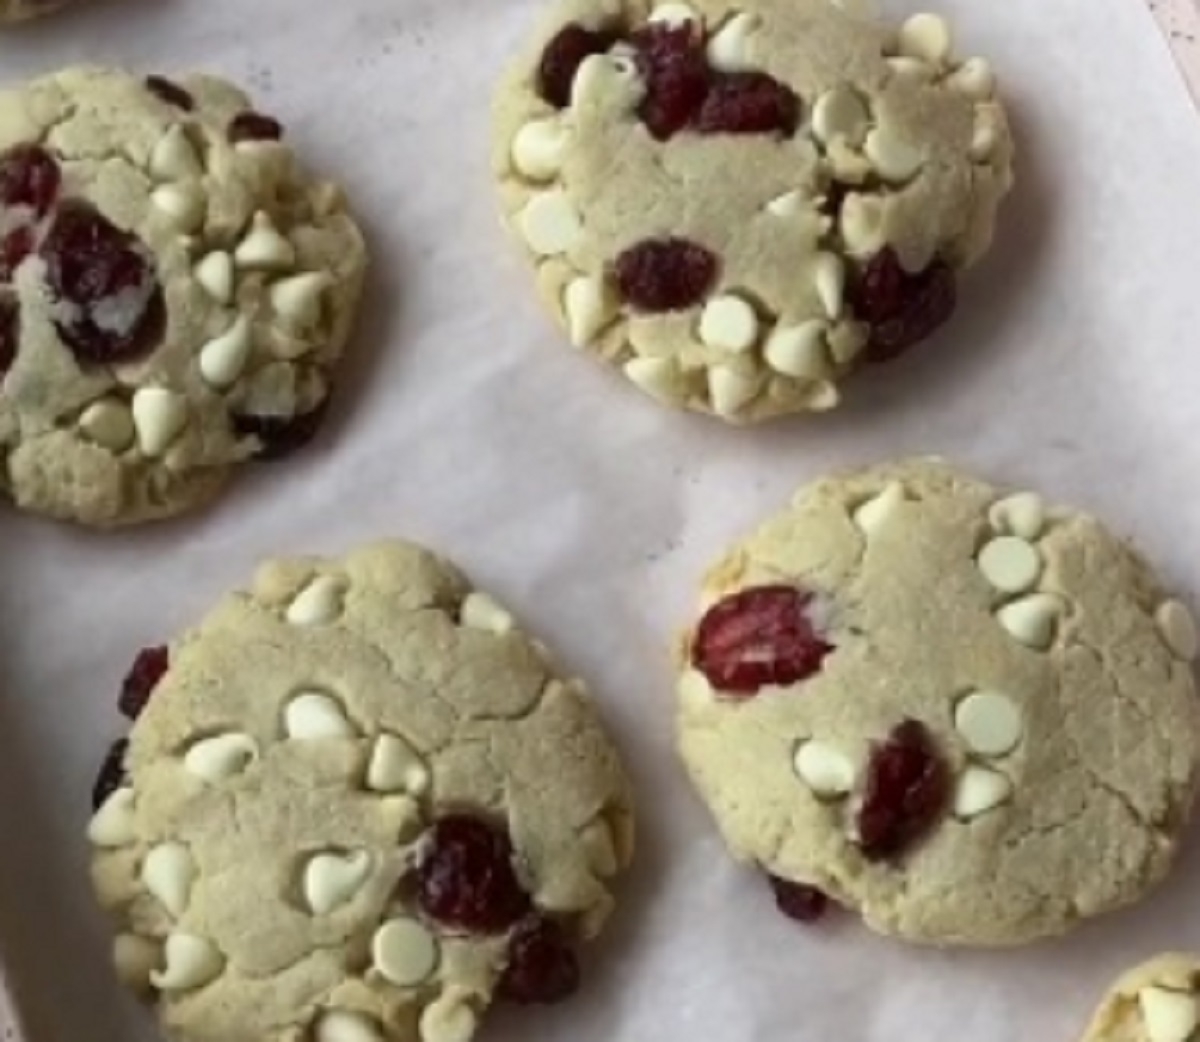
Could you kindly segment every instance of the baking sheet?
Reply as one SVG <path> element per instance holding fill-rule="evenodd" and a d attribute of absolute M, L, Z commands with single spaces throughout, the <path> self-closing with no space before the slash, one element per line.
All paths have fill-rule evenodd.
<path fill-rule="evenodd" d="M 907 451 L 947 453 L 998 479 L 1041 486 L 1102 513 L 1142 545 L 1187 597 L 1200 592 L 1199 526 L 1200 408 L 1195 271 L 1200 249 L 1200 139 L 1187 95 L 1142 0 L 940 0 L 960 26 L 964 50 L 988 54 L 1002 74 L 1021 145 L 1019 184 L 994 253 L 969 282 L 959 318 L 935 346 L 858 384 L 845 411 L 824 419 L 744 432 L 665 413 L 563 346 L 535 303 L 526 270 L 497 226 L 487 168 L 487 104 L 496 72 L 535 14 L 538 0 L 117 0 L 4 37 L 0 49 L 6 80 L 86 59 L 154 70 L 212 69 L 247 83 L 314 164 L 343 179 L 370 231 L 376 264 L 365 320 L 330 430 L 308 454 L 247 479 L 209 515 L 138 532 L 97 536 L 0 511 L 0 656 L 0 938 L 33 1040 L 152 1038 L 144 1016 L 116 990 L 107 968 L 107 929 L 93 910 L 86 880 L 88 792 L 105 744 L 119 732 L 114 693 L 133 652 L 182 628 L 268 554 L 339 550 L 387 532 L 415 537 L 452 554 L 594 684 L 641 791 L 643 849 L 614 926 L 589 960 L 586 992 L 561 1009 L 499 1014 L 484 1036 L 492 1042 L 643 1042 L 659 1040 L 912 1042 L 1074 1039 L 1103 986 L 1124 966 L 1166 947 L 1200 948 L 1199 845 L 1192 843 L 1173 879 L 1143 906 L 1024 952 L 949 954 L 909 949 L 872 936 L 847 916 L 806 932 L 778 917 L 761 882 L 729 861 L 672 756 L 668 637 L 685 617 L 703 564 L 803 481 L 829 468 Z M 912 13 L 916 3 L 884 0 L 890 14 Z"/>

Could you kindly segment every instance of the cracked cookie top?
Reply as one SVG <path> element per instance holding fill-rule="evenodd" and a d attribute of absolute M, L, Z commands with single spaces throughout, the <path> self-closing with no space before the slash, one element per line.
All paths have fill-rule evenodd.
<path fill-rule="evenodd" d="M 115 964 L 124 981 L 153 1001 L 171 1038 L 200 1041 L 467 1042 L 493 998 L 528 1003 L 562 1000 L 580 983 L 575 945 L 597 933 L 611 909 L 610 883 L 632 857 L 632 816 L 628 784 L 582 683 L 559 674 L 544 647 L 520 633 L 511 615 L 443 560 L 410 544 L 391 542 L 368 547 L 342 560 L 277 561 L 262 567 L 250 591 L 228 596 L 199 626 L 169 646 L 139 654 L 122 690 L 121 711 L 136 719 L 127 743 L 119 743 L 100 772 L 90 830 L 95 891 L 117 925 Z"/>
<path fill-rule="evenodd" d="M 955 57 L 949 25 L 936 15 L 918 14 L 895 31 L 834 0 L 694 0 L 653 4 L 645 0 L 560 0 L 498 90 L 492 163 L 506 217 L 536 266 L 539 289 L 574 343 L 615 365 L 639 388 L 665 404 L 712 413 L 735 424 L 836 406 L 842 379 L 864 363 L 888 361 L 929 336 L 948 320 L 956 304 L 956 277 L 988 249 L 998 206 L 1011 186 L 1013 145 L 988 62 Z"/>
<path fill-rule="evenodd" d="M 211 77 L 141 77 L 113 69 L 71 68 L 0 93 L 0 448 L 4 461 L 0 481 L 25 509 L 95 525 L 127 524 L 175 514 L 210 499 L 242 461 L 281 456 L 310 440 L 323 417 L 336 364 L 350 334 L 365 271 L 365 244 L 338 188 L 309 176 L 299 164 L 278 121 L 256 110 L 240 89 Z"/>
<path fill-rule="evenodd" d="M 769 875 L 781 910 L 797 919 L 815 918 L 829 898 L 859 912 L 871 928 L 909 940 L 941 944 L 1009 945 L 1064 931 L 1080 920 L 1137 900 L 1167 873 L 1191 809 L 1200 755 L 1200 711 L 1193 674 L 1198 635 L 1189 609 L 1165 592 L 1141 558 L 1090 516 L 1049 505 L 1037 493 L 1000 491 L 935 460 L 913 460 L 827 478 L 799 492 L 791 506 L 727 555 L 705 581 L 701 615 L 681 646 L 678 724 L 681 755 L 735 855 Z"/>

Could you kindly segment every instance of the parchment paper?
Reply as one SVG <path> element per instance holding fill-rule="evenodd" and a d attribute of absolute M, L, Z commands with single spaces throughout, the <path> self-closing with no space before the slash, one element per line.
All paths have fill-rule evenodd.
<path fill-rule="evenodd" d="M 1039 486 L 1103 514 L 1142 545 L 1187 597 L 1200 590 L 1200 353 L 1196 263 L 1200 253 L 1200 136 L 1186 92 L 1142 0 L 939 0 L 960 26 L 963 50 L 988 54 L 1001 72 L 1021 143 L 1019 185 L 993 256 L 972 277 L 954 327 L 919 355 L 858 382 L 847 409 L 826 419 L 743 432 L 664 412 L 564 345 L 536 306 L 527 270 L 498 228 L 487 170 L 487 108 L 495 74 L 535 14 L 535 0 L 111 0 L 0 40 L 4 78 L 15 79 L 73 61 L 121 62 L 153 72 L 207 67 L 247 83 L 314 164 L 343 179 L 371 233 L 375 260 L 371 299 L 330 431 L 307 455 L 257 472 L 207 516 L 137 532 L 96 536 L 0 510 L 0 938 L 34 1042 L 151 1038 L 145 1016 L 118 992 L 107 967 L 108 933 L 93 909 L 85 873 L 89 787 L 107 742 L 120 732 L 114 693 L 133 652 L 186 626 L 267 554 L 338 550 L 388 532 L 421 539 L 456 557 L 593 683 L 641 790 L 642 849 L 614 927 L 587 962 L 587 991 L 563 1008 L 499 1015 L 484 1036 L 492 1042 L 936 1042 L 1055 1042 L 1075 1038 L 1100 991 L 1120 968 L 1166 947 L 1200 948 L 1197 844 L 1153 899 L 1059 941 L 1012 953 L 942 953 L 910 949 L 870 935 L 848 915 L 806 932 L 778 917 L 760 880 L 730 862 L 673 758 L 669 637 L 686 616 L 701 567 L 799 484 L 831 467 L 907 452 L 947 453 L 999 480 Z M 907 0 L 884 3 L 898 17 L 918 8 Z"/>

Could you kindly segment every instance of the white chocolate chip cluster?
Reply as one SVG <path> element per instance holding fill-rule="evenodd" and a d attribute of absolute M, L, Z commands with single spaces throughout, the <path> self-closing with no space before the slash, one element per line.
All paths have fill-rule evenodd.
<path fill-rule="evenodd" d="M 611 911 L 610 880 L 628 864 L 633 847 L 628 785 L 581 682 L 556 676 L 544 648 L 520 634 L 510 613 L 443 561 L 409 544 L 385 542 L 336 561 L 280 561 L 263 567 L 251 592 L 229 597 L 195 630 L 171 647 L 169 668 L 131 732 L 124 782 L 100 805 L 89 826 L 96 894 L 118 924 L 113 960 L 123 981 L 155 1002 L 167 1033 L 178 1039 L 209 1037 L 215 1029 L 245 1037 L 347 1042 L 469 1042 L 511 957 L 508 930 L 476 933 L 440 922 L 418 898 L 414 874 L 428 851 L 430 829 L 445 815 L 469 812 L 507 827 L 519 880 L 537 914 L 554 918 L 574 941 L 593 937 Z M 299 971 L 308 983 L 300 993 L 286 984 Z"/>
<path fill-rule="evenodd" d="M 497 98 L 493 166 L 506 216 L 537 268 L 538 287 L 574 345 L 604 358 L 662 404 L 708 412 L 737 424 L 789 413 L 827 410 L 839 404 L 839 381 L 871 355 L 872 326 L 853 306 L 853 289 L 874 257 L 890 249 L 913 274 L 940 264 L 957 273 L 979 259 L 990 243 L 996 211 L 1011 186 L 1012 142 L 987 61 L 955 59 L 949 25 L 938 15 L 916 14 L 896 32 L 823 0 L 700 0 L 652 5 L 644 0 L 562 0 L 528 51 L 502 84 Z M 701 133 L 687 126 L 662 141 L 643 124 L 650 89 L 631 40 L 649 26 L 691 26 L 705 41 L 705 58 L 714 75 L 771 77 L 799 99 L 799 122 L 792 133 Z M 658 308 L 631 297 L 621 275 L 621 258 L 641 243 L 666 237 L 693 243 L 710 252 L 716 272 L 697 298 Z M 541 69 L 557 35 L 575 27 L 615 37 L 607 49 L 583 59 L 563 99 L 546 98 Z"/>
<path fill-rule="evenodd" d="M 19 316 L 15 355 L 0 385 L 0 442 L 7 457 L 7 483 L 17 503 L 32 510 L 100 525 L 131 523 L 177 513 L 212 497 L 237 465 L 253 455 L 278 455 L 304 439 L 287 425 L 319 415 L 330 393 L 333 371 L 350 335 L 367 262 L 363 239 L 335 185 L 311 179 L 283 139 L 280 124 L 254 111 L 247 96 L 223 81 L 200 76 L 168 80 L 107 69 L 75 68 L 0 94 L 0 163 L 10 151 L 37 145 L 54 157 L 61 170 L 60 196 L 94 208 L 101 220 L 133 238 L 162 301 L 163 319 L 137 350 L 115 354 L 110 363 L 73 350 L 61 331 L 62 323 L 80 319 L 80 303 L 45 290 L 48 262 L 44 250 L 23 261 L 12 279 Z M 87 314 L 102 331 L 138 316 L 120 289 L 110 298 L 89 302 Z M 6 221 L 21 216 L 10 206 Z"/>
<path fill-rule="evenodd" d="M 1111 987 L 1094 1015 L 1082 1042 L 1192 1042 L 1200 1032 L 1200 958 L 1193 954 L 1169 953 L 1157 957 L 1127 972 Z"/>
<path fill-rule="evenodd" d="M 1063 932 L 1082 919 L 1136 901 L 1170 868 L 1190 811 L 1200 767 L 1200 712 L 1192 666 L 1198 647 L 1195 620 L 1127 546 L 1087 515 L 1048 506 L 1034 492 L 1003 493 L 936 460 L 921 459 L 835 476 L 802 490 L 789 508 L 731 551 L 704 582 L 701 618 L 682 643 L 678 735 L 684 762 L 735 856 L 785 880 L 811 885 L 857 911 L 879 932 L 936 944 L 1009 945 Z M 903 809 L 903 788 L 919 775 L 911 766 L 872 772 L 884 744 L 912 721 L 928 736 L 934 782 L 920 792 L 920 829 L 893 854 L 877 857 L 863 845 L 863 813 L 871 800 Z"/>

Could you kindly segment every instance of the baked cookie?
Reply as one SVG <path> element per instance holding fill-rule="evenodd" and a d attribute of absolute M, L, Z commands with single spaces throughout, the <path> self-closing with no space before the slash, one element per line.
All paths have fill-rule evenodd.
<path fill-rule="evenodd" d="M 126 683 L 121 708 L 137 718 L 126 749 L 109 758 L 95 794 L 101 802 L 90 824 L 96 892 L 119 926 L 114 958 L 122 978 L 154 1000 L 167 1035 L 180 1041 L 467 1042 L 493 997 L 528 1003 L 564 999 L 579 983 L 574 945 L 598 932 L 611 909 L 610 882 L 632 856 L 632 820 L 627 780 L 580 681 L 562 678 L 542 646 L 520 633 L 511 615 L 444 561 L 408 543 L 373 545 L 341 561 L 278 561 L 261 568 L 251 592 L 230 595 L 195 629 L 170 647 L 143 651 Z"/>
<path fill-rule="evenodd" d="M 1011 186 L 1013 148 L 991 69 L 983 59 L 955 60 L 948 24 L 934 14 L 915 15 L 897 33 L 833 0 L 697 0 L 651 7 L 647 0 L 564 0 L 499 88 L 493 163 L 506 217 L 536 265 L 540 291 L 574 343 L 619 368 L 638 387 L 665 403 L 743 422 L 836 406 L 840 380 L 864 362 L 889 360 L 933 333 L 953 313 L 958 275 L 988 248 L 998 205 Z"/>
<path fill-rule="evenodd" d="M 179 513 L 213 497 L 238 465 L 252 458 L 278 456 L 310 439 L 323 415 L 335 366 L 350 332 L 364 276 L 366 248 L 338 189 L 303 172 L 275 120 L 254 110 L 243 93 L 218 79 L 198 76 L 175 81 L 106 69 L 74 68 L 0 94 L 0 444 L 3 482 L 20 507 L 93 525 L 129 524 Z"/>
<path fill-rule="evenodd" d="M 1200 1024 L 1200 955 L 1169 953 L 1151 960 L 1126 973 L 1114 984 L 1098 1009 L 1082 1042 L 1188 1042 L 1196 1037 Z"/>
<path fill-rule="evenodd" d="M 1192 671 L 1198 637 L 1189 609 L 1167 595 L 1137 555 L 1089 516 L 1049 506 L 1034 492 L 1002 492 L 932 459 L 877 467 L 817 482 L 721 562 L 705 580 L 701 617 L 682 643 L 678 733 L 683 759 L 734 854 L 770 875 L 781 909 L 800 919 L 818 916 L 827 897 L 859 911 L 872 929 L 916 943 L 1011 946 L 1065 931 L 1078 921 L 1136 901 L 1167 873 L 1191 808 L 1200 760 L 1200 707 Z"/>

